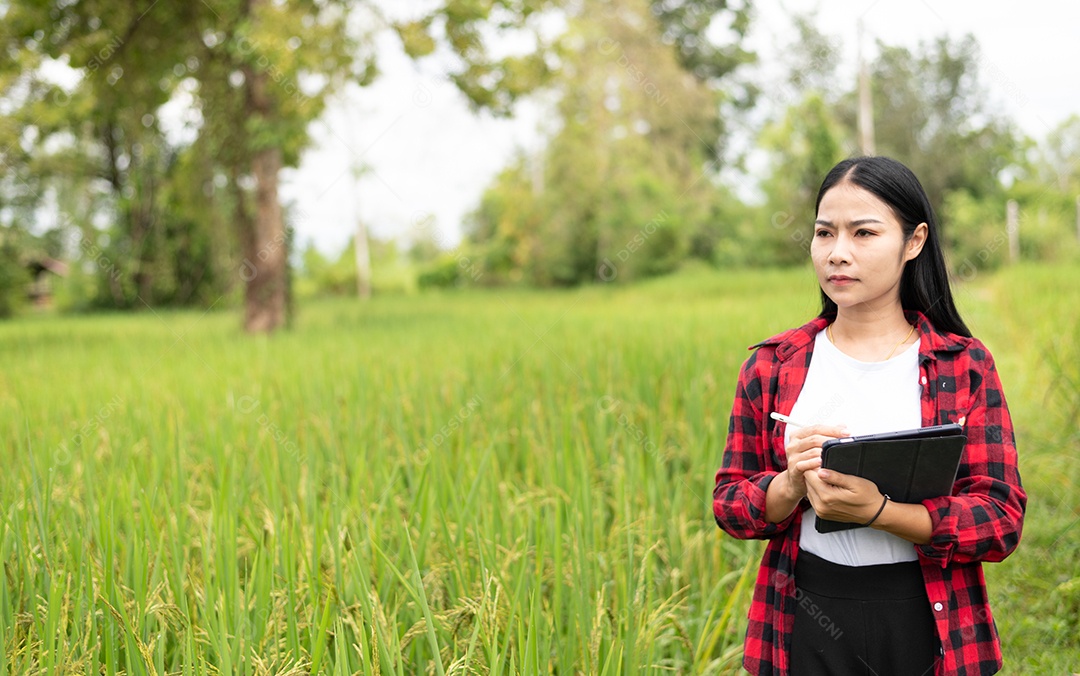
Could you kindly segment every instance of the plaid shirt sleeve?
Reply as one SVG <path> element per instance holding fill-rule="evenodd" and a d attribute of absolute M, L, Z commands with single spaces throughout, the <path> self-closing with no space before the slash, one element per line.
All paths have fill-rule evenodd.
<path fill-rule="evenodd" d="M 946 385 L 945 391 L 938 392 L 939 399 L 946 402 L 952 397 L 956 416 L 963 416 L 967 442 L 951 495 L 925 500 L 933 525 L 930 544 L 917 546 L 921 554 L 944 568 L 951 563 L 994 562 L 1004 560 L 1017 546 L 1020 539 L 1027 498 L 1020 481 L 1014 434 L 1009 413 L 993 358 L 981 342 L 974 340 L 970 348 L 959 355 L 952 365 L 952 372 L 940 381 Z M 954 392 L 947 392 L 949 383 L 954 383 Z"/>
<path fill-rule="evenodd" d="M 716 474 L 713 502 L 714 517 L 719 527 L 733 537 L 741 539 L 762 539 L 769 538 L 787 529 L 797 514 L 798 508 L 780 523 L 771 523 L 765 520 L 767 488 L 777 474 L 785 469 L 784 460 L 776 457 L 769 449 L 767 432 L 763 423 L 763 397 L 765 388 L 774 387 L 772 370 L 771 347 L 763 347 L 753 352 L 742 367 L 736 390 L 721 467 Z"/>

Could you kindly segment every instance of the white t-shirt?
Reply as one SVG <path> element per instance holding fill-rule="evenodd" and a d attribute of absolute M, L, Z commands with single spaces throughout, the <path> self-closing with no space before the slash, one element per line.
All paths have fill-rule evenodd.
<path fill-rule="evenodd" d="M 846 355 L 833 345 L 824 330 L 818 333 L 806 380 L 790 415 L 792 419 L 809 424 L 845 424 L 852 435 L 878 433 L 917 428 L 921 426 L 921 385 L 919 381 L 918 354 L 920 340 L 885 362 L 863 362 Z M 817 532 L 815 511 L 811 508 L 803 514 L 799 546 L 831 562 L 849 566 L 860 566 L 918 560 L 913 543 L 889 533 L 868 527 L 823 534 Z M 785 447 L 789 438 L 790 429 L 785 431 Z"/>

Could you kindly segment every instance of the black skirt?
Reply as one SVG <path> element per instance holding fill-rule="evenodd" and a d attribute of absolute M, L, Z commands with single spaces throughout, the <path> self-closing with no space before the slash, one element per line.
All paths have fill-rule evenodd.
<path fill-rule="evenodd" d="M 833 563 L 804 550 L 797 554 L 795 574 L 797 608 L 792 636 L 790 670 L 792 676 L 858 675 L 875 676 L 922 676 L 931 674 L 942 652 L 919 563 L 913 562 L 853 567 Z"/>

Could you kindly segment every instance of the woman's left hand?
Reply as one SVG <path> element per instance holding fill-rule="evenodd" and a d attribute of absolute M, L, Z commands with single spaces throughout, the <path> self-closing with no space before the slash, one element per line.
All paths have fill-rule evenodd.
<path fill-rule="evenodd" d="M 807 490 L 807 496 L 816 513 L 819 518 L 842 522 L 864 523 L 873 518 L 881 506 L 884 496 L 873 482 L 857 476 L 840 473 L 832 470 L 818 469 L 804 473 Z"/>

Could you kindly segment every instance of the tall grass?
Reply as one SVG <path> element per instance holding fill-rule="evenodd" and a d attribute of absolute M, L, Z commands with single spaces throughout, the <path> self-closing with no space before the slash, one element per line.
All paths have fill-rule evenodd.
<path fill-rule="evenodd" d="M 731 673 L 739 669 L 744 622 L 762 543 L 735 541 L 720 534 L 711 517 L 712 474 L 719 465 L 737 370 L 752 343 L 816 313 L 816 286 L 807 271 L 722 274 L 698 270 L 627 289 L 593 288 L 563 293 L 473 292 L 305 304 L 295 330 L 270 338 L 242 337 L 232 313 L 179 313 L 28 319 L 0 326 L 0 423 L 6 471 L 0 476 L 0 561 L 0 673 L 340 674 Z M 1046 417 L 1065 396 L 1036 402 L 1049 389 L 1070 392 L 1043 348 L 1078 306 L 1076 267 L 977 278 L 961 302 L 973 328 L 995 352 L 1017 424 L 1033 507 L 1021 550 L 994 573 L 1005 595 L 991 589 L 1010 660 L 1039 666 L 1078 667 L 1076 532 L 1060 510 L 1077 505 L 1079 474 L 1049 460 L 1066 452 Z M 1056 358 L 1076 377 L 1076 345 L 1065 340 Z"/>
<path fill-rule="evenodd" d="M 1021 472 L 1029 498 L 1023 539 L 1016 553 L 1003 564 L 985 567 L 998 627 L 1002 634 L 1006 660 L 1015 673 L 1080 673 L 1080 462 L 1080 332 L 1080 269 L 1068 267 L 1026 265 L 1001 272 L 972 291 L 975 320 L 998 363 L 1017 434 Z"/>

